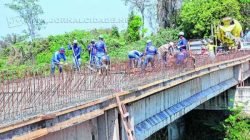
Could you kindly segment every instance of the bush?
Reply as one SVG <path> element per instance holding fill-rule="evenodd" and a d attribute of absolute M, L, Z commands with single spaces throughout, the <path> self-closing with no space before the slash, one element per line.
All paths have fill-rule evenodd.
<path fill-rule="evenodd" d="M 119 38 L 120 37 L 118 29 L 118 27 L 114 26 L 112 28 L 111 36 L 114 37 Z"/>
<path fill-rule="evenodd" d="M 132 42 L 140 40 L 140 28 L 142 27 L 143 23 L 143 22 L 140 16 L 134 15 L 134 14 L 132 11 L 131 14 L 129 16 L 128 23 L 127 36 L 127 40 L 131 42 Z"/>
<path fill-rule="evenodd" d="M 220 19 L 221 19 L 228 16 L 234 18 L 235 18 L 240 21 L 242 21 L 242 17 L 240 13 L 240 9 L 239 2 L 236 0 L 186 0 L 181 11 L 180 17 L 181 19 L 181 25 L 184 30 L 189 37 L 192 38 L 198 38 L 196 37 L 202 38 L 205 36 L 209 36 L 211 31 L 211 24 L 216 23 L 218 23 Z"/>
<path fill-rule="evenodd" d="M 241 109 L 234 109 L 233 111 L 232 109 L 232 114 L 224 121 L 223 125 L 226 132 L 226 136 L 225 140 L 250 140 L 250 119 L 243 115 Z"/>

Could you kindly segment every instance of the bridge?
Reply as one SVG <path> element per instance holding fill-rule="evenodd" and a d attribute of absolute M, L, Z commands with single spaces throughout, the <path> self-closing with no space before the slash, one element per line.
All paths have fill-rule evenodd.
<path fill-rule="evenodd" d="M 97 75 L 84 68 L 78 72 L 69 72 L 52 76 L 48 76 L 37 73 L 27 73 L 22 77 L 18 76 L 16 72 L 5 72 L 1 73 L 0 94 L 0 139 L 13 139 L 17 140 L 26 139 L 53 140 L 51 139 L 78 140 L 126 140 L 129 129 L 137 140 L 146 139 L 156 132 L 169 125 L 169 139 L 174 139 L 180 135 L 171 128 L 178 128 L 174 122 L 192 110 L 197 109 L 211 110 L 226 109 L 230 106 L 241 102 L 250 103 L 249 93 L 250 89 L 244 86 L 250 75 L 249 66 L 250 56 L 248 51 L 241 51 L 219 56 L 213 61 L 203 56 L 196 56 L 196 67 L 193 67 L 192 62 L 188 62 L 185 67 L 172 65 L 162 66 L 159 61 L 153 69 L 149 69 L 145 72 L 136 71 L 130 72 L 124 63 L 113 64 L 110 72 L 106 75 Z M 127 110 L 129 113 L 125 113 L 120 110 Z M 125 119 L 129 124 L 124 123 Z M 249 111 L 246 106 L 245 111 Z"/>

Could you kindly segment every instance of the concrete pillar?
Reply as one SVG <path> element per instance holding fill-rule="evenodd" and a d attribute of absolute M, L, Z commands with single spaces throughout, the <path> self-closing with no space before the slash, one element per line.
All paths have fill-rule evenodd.
<path fill-rule="evenodd" d="M 232 108 L 233 107 L 235 106 L 235 101 L 236 89 L 234 88 L 232 88 L 228 90 L 228 107 Z"/>
<path fill-rule="evenodd" d="M 119 126 L 118 113 L 117 109 L 113 109 L 105 112 L 105 114 L 99 117 L 98 118 L 98 140 L 120 140 L 119 133 Z"/>
<path fill-rule="evenodd" d="M 178 140 L 183 139 L 185 127 L 185 123 L 183 119 L 181 118 L 172 123 L 168 125 L 168 140 Z"/>
<path fill-rule="evenodd" d="M 241 78 L 241 67 L 242 69 L 241 65 L 236 65 L 236 67 L 235 65 L 233 69 L 234 73 L 234 78 L 239 81 Z"/>

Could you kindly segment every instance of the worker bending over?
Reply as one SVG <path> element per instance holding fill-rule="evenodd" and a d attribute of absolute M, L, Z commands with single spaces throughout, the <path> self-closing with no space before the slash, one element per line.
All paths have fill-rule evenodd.
<path fill-rule="evenodd" d="M 55 71 L 55 69 L 56 65 L 59 69 L 59 72 L 62 73 L 63 69 L 62 70 L 63 63 L 61 61 L 62 58 L 65 62 L 66 61 L 65 50 L 62 46 L 59 50 L 60 51 L 55 52 L 52 58 L 51 65 L 51 74 L 54 75 Z"/>
<path fill-rule="evenodd" d="M 158 50 L 160 58 L 163 62 L 163 64 L 167 64 L 167 61 L 168 55 L 173 55 L 174 51 L 174 44 L 175 43 L 171 42 L 169 43 L 161 46 L 161 48 L 160 46 Z"/>
<path fill-rule="evenodd" d="M 129 67 L 132 68 L 133 68 L 134 65 L 136 67 L 141 66 L 142 59 L 141 61 L 141 59 L 143 55 L 144 54 L 136 50 L 133 50 L 128 53 L 129 63 Z"/>

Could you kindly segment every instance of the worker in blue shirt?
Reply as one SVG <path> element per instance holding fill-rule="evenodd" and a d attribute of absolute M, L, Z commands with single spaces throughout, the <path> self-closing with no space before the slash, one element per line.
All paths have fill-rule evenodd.
<path fill-rule="evenodd" d="M 136 50 L 133 50 L 128 53 L 129 63 L 130 68 L 132 68 L 133 63 L 135 66 L 137 63 L 137 66 L 141 66 L 141 58 L 143 55 L 144 54 Z"/>
<path fill-rule="evenodd" d="M 146 57 L 146 58 L 143 65 L 143 69 L 144 71 L 147 66 L 149 62 L 150 64 L 151 62 L 151 66 L 154 67 L 154 61 L 155 57 L 158 53 L 157 48 L 152 45 L 152 41 L 150 40 L 148 40 L 147 43 L 145 51 Z"/>
<path fill-rule="evenodd" d="M 185 59 L 188 57 L 185 49 L 183 49 L 178 53 L 176 55 L 176 64 L 179 65 L 183 65 L 185 63 Z"/>
<path fill-rule="evenodd" d="M 245 42 L 250 42 L 250 30 L 247 29 L 244 39 Z"/>
<path fill-rule="evenodd" d="M 62 67 L 63 63 L 62 65 L 61 60 L 62 58 L 65 62 L 66 61 L 65 50 L 62 46 L 59 50 L 60 51 L 55 52 L 53 55 L 51 62 L 51 74 L 54 75 L 55 71 L 55 69 L 56 65 L 59 69 L 59 72 L 62 73 L 63 69 L 62 71 Z"/>
<path fill-rule="evenodd" d="M 80 69 L 81 61 L 81 54 L 82 50 L 81 46 L 78 45 L 78 41 L 76 40 L 74 40 L 73 43 L 73 45 L 69 44 L 68 47 L 69 50 L 73 50 L 73 60 L 74 68 L 79 70 Z"/>
<path fill-rule="evenodd" d="M 102 35 L 99 36 L 99 41 L 97 42 L 95 46 L 96 54 L 95 61 L 96 59 L 96 65 L 98 69 L 102 66 L 102 59 L 106 57 L 107 57 L 107 49 L 106 45 L 104 41 L 104 39 Z"/>
<path fill-rule="evenodd" d="M 90 61 L 90 65 L 93 66 L 95 64 L 96 50 L 96 46 L 95 41 L 93 38 L 90 44 L 89 44 L 87 49 L 88 49 Z"/>
<path fill-rule="evenodd" d="M 187 50 L 187 46 L 188 42 L 184 36 L 184 32 L 180 32 L 179 35 L 179 41 L 177 46 L 180 51 L 183 49 Z"/>

